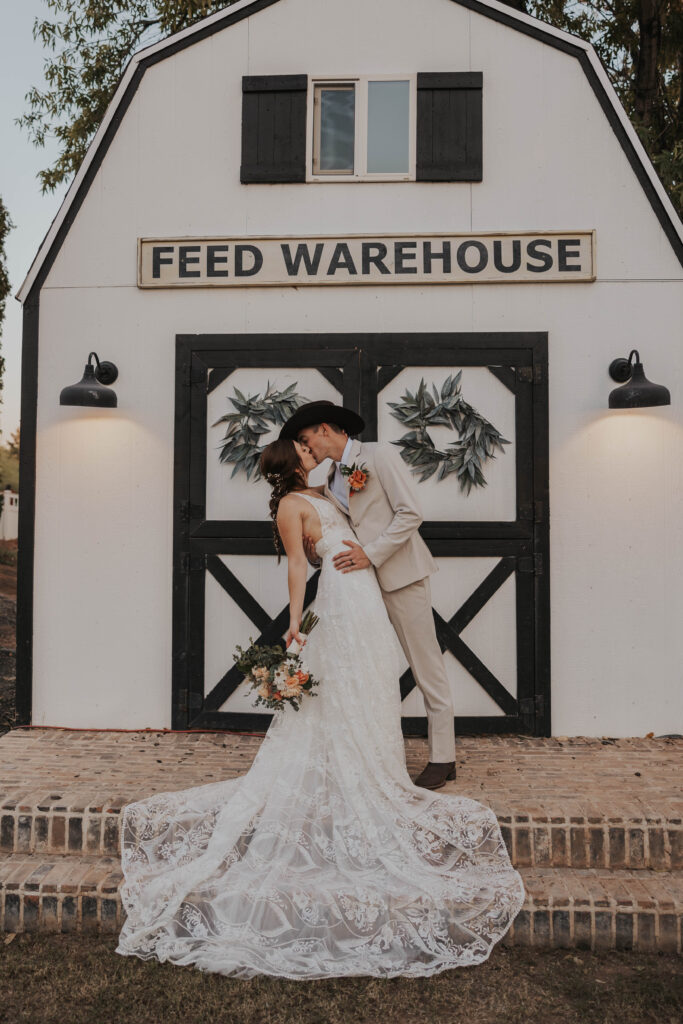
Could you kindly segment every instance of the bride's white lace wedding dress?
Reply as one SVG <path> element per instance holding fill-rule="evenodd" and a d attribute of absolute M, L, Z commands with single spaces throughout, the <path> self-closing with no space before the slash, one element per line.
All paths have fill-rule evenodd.
<path fill-rule="evenodd" d="M 152 796 L 123 807 L 121 828 L 122 902 L 127 913 L 115 951 L 244 978 L 261 973 L 301 980 L 352 975 L 423 976 L 486 960 L 521 908 L 525 894 L 521 875 L 512 867 L 494 812 L 472 798 L 415 787 L 407 772 L 400 722 L 399 645 L 386 613 L 374 569 L 341 573 L 330 561 L 345 539 L 356 539 L 343 515 L 328 500 L 305 495 L 318 511 L 324 533 L 316 548 L 323 559 L 315 608 L 320 620 L 302 653 L 309 670 L 321 681 L 315 697 L 306 697 L 298 714 L 291 708 L 276 714 L 249 771 L 241 777 Z"/>

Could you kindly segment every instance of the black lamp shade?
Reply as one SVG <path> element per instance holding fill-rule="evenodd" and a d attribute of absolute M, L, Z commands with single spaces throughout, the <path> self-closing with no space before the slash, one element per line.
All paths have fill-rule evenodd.
<path fill-rule="evenodd" d="M 71 405 L 107 408 L 112 407 L 117 407 L 117 396 L 115 391 L 111 388 L 102 384 L 97 378 L 95 369 L 90 363 L 85 365 L 83 378 L 78 382 L 63 388 L 60 394 L 60 405 Z M 98 365 L 99 376 L 107 377 L 107 368 L 111 366 L 115 372 L 108 374 L 109 379 L 115 379 L 117 375 L 116 367 L 109 363 L 103 362 Z"/>
<path fill-rule="evenodd" d="M 664 386 L 653 383 L 645 377 L 643 366 L 636 352 L 636 359 L 631 370 L 629 379 L 630 360 L 621 359 L 613 361 L 610 367 L 610 375 L 617 380 L 627 380 L 621 386 L 612 390 L 609 395 L 609 408 L 635 408 L 670 405 L 671 399 L 669 390 Z"/>

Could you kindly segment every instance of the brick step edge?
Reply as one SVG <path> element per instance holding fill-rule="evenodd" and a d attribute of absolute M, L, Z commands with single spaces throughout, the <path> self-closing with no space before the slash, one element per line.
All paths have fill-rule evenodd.
<path fill-rule="evenodd" d="M 682 954 L 683 950 L 683 872 L 603 871 L 592 869 L 530 869 L 520 869 L 528 897 L 502 941 L 501 945 L 600 950 L 612 949 Z M 123 877 L 117 857 L 39 856 L 6 855 L 0 862 L 0 932 L 48 932 L 110 934 L 119 932 L 126 915 L 119 892 Z"/>
<path fill-rule="evenodd" d="M 589 818 L 569 817 L 539 818 L 524 814 L 498 814 L 499 825 L 511 860 L 515 867 L 545 867 L 676 870 L 683 870 L 683 830 L 681 818 Z M 65 809 L 31 808 L 20 804 L 0 808 L 0 853 L 95 855 L 120 855 L 119 828 L 122 807 L 116 806 L 97 808 L 72 813 Z"/>

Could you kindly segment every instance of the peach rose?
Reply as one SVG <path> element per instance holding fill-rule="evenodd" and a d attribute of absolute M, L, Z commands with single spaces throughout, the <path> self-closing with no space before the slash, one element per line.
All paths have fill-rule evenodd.
<path fill-rule="evenodd" d="M 364 487 L 367 479 L 367 474 L 358 469 L 349 475 L 349 486 L 354 491 L 359 491 Z"/>
<path fill-rule="evenodd" d="M 301 692 L 301 681 L 297 678 L 298 674 L 290 677 L 285 681 L 282 692 L 284 696 L 289 697 L 298 696 Z"/>

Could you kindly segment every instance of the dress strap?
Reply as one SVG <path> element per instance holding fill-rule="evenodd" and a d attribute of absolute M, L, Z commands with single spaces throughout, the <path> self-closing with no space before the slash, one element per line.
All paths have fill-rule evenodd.
<path fill-rule="evenodd" d="M 330 501 L 320 495 L 313 495 L 300 492 L 295 492 L 300 496 L 309 500 L 318 513 L 323 531 L 328 527 L 332 526 L 334 522 L 336 510 Z"/>
<path fill-rule="evenodd" d="M 292 493 L 294 493 L 299 496 L 307 499 L 315 505 L 316 498 L 312 495 L 298 491 Z"/>

